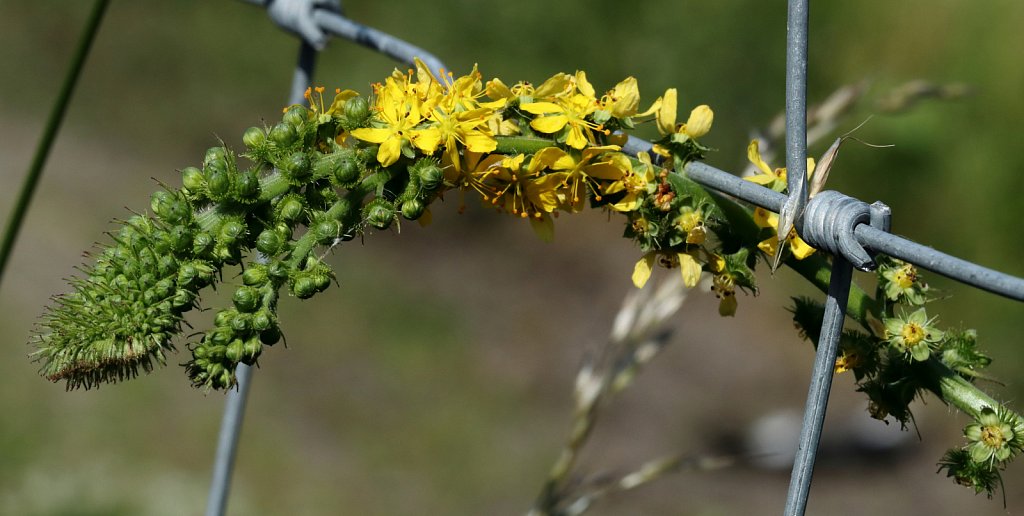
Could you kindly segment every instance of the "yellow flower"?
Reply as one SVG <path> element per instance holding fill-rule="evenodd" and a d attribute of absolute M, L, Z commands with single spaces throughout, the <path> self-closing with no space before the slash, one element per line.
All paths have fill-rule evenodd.
<path fill-rule="evenodd" d="M 652 113 L 655 115 L 656 125 L 661 135 L 670 137 L 671 143 L 682 143 L 702 137 L 709 132 L 713 122 L 713 112 L 708 105 L 700 105 L 692 110 L 686 123 L 676 125 L 677 103 L 677 91 L 674 87 L 666 90 L 664 95 L 656 100 L 649 109 L 639 116 L 645 116 Z M 668 149 L 661 145 L 655 145 L 653 150 L 659 154 L 667 157 L 671 154 Z"/>
<path fill-rule="evenodd" d="M 632 116 L 637 113 L 639 102 L 639 92 L 636 79 L 633 77 L 627 77 L 604 95 L 599 102 L 599 109 L 608 112 L 612 116 L 620 119 Z"/>
<path fill-rule="evenodd" d="M 679 267 L 685 286 L 693 288 L 698 282 L 702 269 L 700 262 L 691 253 L 676 253 L 668 254 L 657 251 L 652 251 L 645 254 L 635 265 L 632 280 L 636 288 L 642 288 L 651 276 L 655 262 L 660 257 L 660 264 L 668 268 Z"/>
<path fill-rule="evenodd" d="M 541 218 L 543 214 L 553 212 L 559 205 L 557 190 L 561 183 L 561 178 L 554 174 L 541 175 L 539 166 L 535 165 L 535 156 L 528 167 L 522 168 L 526 157 L 523 153 L 515 156 L 506 157 L 488 167 L 485 173 L 485 179 L 495 193 L 495 197 L 490 200 L 492 204 L 504 207 L 506 211 L 524 218 L 532 217 Z"/>
<path fill-rule="evenodd" d="M 716 297 L 720 300 L 718 309 L 720 316 L 734 316 L 738 305 L 735 293 L 735 285 L 733 276 L 725 271 L 714 275 L 712 282 L 712 289 L 715 293 Z"/>
<path fill-rule="evenodd" d="M 596 110 L 595 99 L 582 94 L 575 94 L 567 98 L 558 98 L 556 102 L 534 102 L 521 105 L 521 109 L 527 112 L 538 116 L 531 121 L 530 126 L 536 131 L 549 134 L 559 132 L 568 125 L 569 131 L 564 142 L 569 146 L 576 149 L 583 149 L 589 142 L 595 142 L 594 131 L 604 132 L 603 127 L 585 118 Z"/>
<path fill-rule="evenodd" d="M 376 127 L 354 129 L 351 135 L 365 141 L 379 144 L 377 159 L 384 166 L 389 166 L 397 161 L 402 154 L 403 145 L 410 143 L 427 154 L 434 154 L 441 140 L 441 132 L 437 127 L 416 128 L 423 119 L 420 99 L 392 77 L 387 79 L 386 84 L 378 89 L 378 96 L 374 108 L 376 112 Z"/>
<path fill-rule="evenodd" d="M 809 245 L 799 237 L 794 229 L 792 229 L 786 240 L 792 253 L 796 259 L 801 260 L 814 253 L 815 249 Z M 771 228 L 778 232 L 778 215 L 759 207 L 754 210 L 754 221 L 760 228 Z M 758 248 L 770 256 L 775 256 L 777 251 L 778 243 L 778 237 L 773 235 L 758 244 Z"/>
<path fill-rule="evenodd" d="M 759 151 L 759 142 L 755 138 L 748 146 L 748 160 L 757 167 L 761 173 L 757 175 L 744 178 L 749 181 L 765 186 L 775 191 L 782 192 L 786 190 L 787 186 L 787 177 L 786 168 L 776 168 L 773 170 L 762 158 Z M 807 158 L 807 173 L 809 178 L 812 174 L 815 167 L 815 162 L 813 158 Z"/>
<path fill-rule="evenodd" d="M 637 154 L 641 165 L 636 168 L 632 167 L 631 161 L 620 153 L 612 156 L 612 160 L 619 163 L 625 174 L 621 179 L 610 184 L 604 188 L 604 194 L 609 195 L 623 191 L 627 192 L 621 199 L 610 205 L 612 209 L 622 212 L 628 212 L 637 210 L 648 193 L 648 188 L 655 181 L 654 167 L 650 160 L 649 153 L 641 152 Z"/>
<path fill-rule="evenodd" d="M 619 181 L 627 174 L 628 159 L 617 159 L 615 154 L 605 154 L 606 152 L 619 150 L 619 146 L 601 146 L 599 147 L 588 147 L 578 154 L 568 152 L 556 147 L 545 148 L 535 153 L 531 167 L 540 170 L 546 169 L 552 172 L 547 175 L 557 177 L 561 182 L 561 204 L 572 212 L 582 211 L 588 190 L 599 202 L 602 198 L 600 186 L 596 180 Z M 605 159 L 595 160 L 601 156 Z"/>
<path fill-rule="evenodd" d="M 700 210 L 688 207 L 683 207 L 681 214 L 676 220 L 676 224 L 685 232 L 687 236 L 685 240 L 687 244 L 700 244 L 704 242 L 706 238 L 706 227 L 704 223 L 703 216 Z"/>
<path fill-rule="evenodd" d="M 496 149 L 496 141 L 487 125 L 488 120 L 492 113 L 491 109 L 481 108 L 468 111 L 450 112 L 443 107 L 439 106 L 433 109 L 430 115 L 430 119 L 437 123 L 437 129 L 440 133 L 440 138 L 444 145 L 444 153 L 458 172 L 462 166 L 459 157 L 460 145 L 470 152 L 487 153 Z"/>

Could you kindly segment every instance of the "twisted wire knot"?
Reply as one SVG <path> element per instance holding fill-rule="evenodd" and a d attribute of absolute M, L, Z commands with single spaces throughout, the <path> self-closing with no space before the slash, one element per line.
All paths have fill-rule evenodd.
<path fill-rule="evenodd" d="M 867 203 L 835 191 L 823 191 L 811 198 L 807 205 L 803 216 L 801 237 L 812 246 L 827 251 L 836 256 L 841 256 L 847 260 L 856 268 L 863 271 L 872 271 L 877 267 L 872 258 L 855 237 L 854 230 L 857 225 L 872 222 L 872 209 Z"/>

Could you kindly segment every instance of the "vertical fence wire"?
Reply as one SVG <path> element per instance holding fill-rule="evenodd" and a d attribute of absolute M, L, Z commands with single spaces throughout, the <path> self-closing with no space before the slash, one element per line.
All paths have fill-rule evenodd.
<path fill-rule="evenodd" d="M 228 392 L 222 419 L 210 488 L 205 516 L 222 516 L 226 511 L 236 453 L 244 416 L 245 407 L 252 379 L 252 367 L 240 363 L 235 371 L 238 384 L 237 390 Z M 288 104 L 299 104 L 304 102 L 304 92 L 311 82 L 316 60 L 316 51 L 310 44 L 303 42 L 300 47 L 297 65 L 293 75 Z"/>
<path fill-rule="evenodd" d="M 801 516 L 805 513 L 817 450 L 823 426 L 848 296 L 852 278 L 852 264 L 837 253 L 833 258 L 832 271 L 822 327 L 811 377 L 805 411 L 784 512 L 785 516 Z M 801 216 L 808 199 L 806 155 L 806 91 L 809 0 L 789 0 L 788 5 L 787 30 L 786 114 L 786 152 L 788 196 L 779 219 L 788 218 L 792 222 Z"/>

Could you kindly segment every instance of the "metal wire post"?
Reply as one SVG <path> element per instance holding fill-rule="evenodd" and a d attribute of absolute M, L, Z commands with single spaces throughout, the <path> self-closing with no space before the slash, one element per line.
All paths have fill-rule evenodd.
<path fill-rule="evenodd" d="M 824 421 L 833 375 L 852 277 L 852 264 L 841 256 L 834 256 L 828 295 L 825 304 L 825 312 L 809 389 L 798 447 L 791 478 L 784 515 L 789 516 L 799 516 L 804 514 L 809 493 L 815 459 Z"/>
<path fill-rule="evenodd" d="M 244 417 L 245 407 L 251 383 L 252 368 L 244 364 L 238 364 L 236 371 L 238 386 L 237 390 L 228 393 L 223 414 L 206 512 L 206 516 L 221 516 L 225 514 L 239 437 Z M 310 44 L 303 42 L 299 50 L 298 61 L 293 77 L 289 99 L 289 104 L 299 104 L 304 102 L 304 92 L 311 83 L 317 52 Z"/>

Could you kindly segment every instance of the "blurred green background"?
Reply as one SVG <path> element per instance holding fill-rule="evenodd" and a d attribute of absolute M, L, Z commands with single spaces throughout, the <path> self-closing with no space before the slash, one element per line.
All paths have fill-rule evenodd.
<path fill-rule="evenodd" d="M 529 507 L 568 427 L 573 377 L 584 353 L 601 345 L 629 281 L 637 250 L 620 237 L 621 223 L 598 213 L 557 219 L 556 244 L 540 243 L 524 223 L 477 209 L 459 217 L 451 204 L 435 208 L 435 224 L 425 229 L 413 223 L 345 245 L 330 258 L 342 285 L 307 303 L 288 298 L 281 309 L 289 346 L 270 349 L 257 372 L 240 447 L 231 514 L 519 514 Z M 275 28 L 261 10 L 236 1 L 112 2 L 0 290 L 0 414 L 0 514 L 201 514 L 224 396 L 191 390 L 174 355 L 168 367 L 126 384 L 70 394 L 38 377 L 25 342 L 43 306 L 114 218 L 145 208 L 155 180 L 177 184 L 177 169 L 197 163 L 219 137 L 237 149 L 243 129 L 280 117 L 296 55 L 297 41 Z M 955 101 L 925 103 L 903 116 L 876 115 L 856 136 L 895 148 L 846 147 L 831 173 L 830 186 L 868 201 L 882 199 L 894 209 L 894 231 L 958 256 L 1023 276 L 1019 197 L 1024 190 L 1024 68 L 1020 48 L 1024 2 L 990 1 L 816 2 L 811 15 L 809 96 L 813 103 L 845 83 L 872 81 L 863 108 L 840 128 L 845 132 L 871 113 L 871 99 L 909 79 L 969 83 L 975 94 Z M 459 74 L 478 62 L 485 77 L 539 82 L 557 71 L 585 70 L 599 91 L 630 75 L 638 78 L 645 105 L 670 86 L 680 88 L 680 112 L 705 102 L 716 111 L 709 163 L 729 171 L 743 168 L 751 130 L 763 126 L 783 108 L 786 10 L 783 2 L 731 1 L 418 1 L 345 2 L 348 16 L 428 48 Z M 677 339 L 603 419 L 584 463 L 588 471 L 622 471 L 660 453 L 737 448 L 751 422 L 774 411 L 802 409 L 812 347 L 798 340 L 783 307 L 789 294 L 811 292 L 790 272 L 761 277 L 761 296 L 742 296 L 736 319 L 720 319 L 712 296 L 695 292 L 677 319 Z M 915 407 L 922 441 L 912 433 L 902 455 L 868 460 L 841 455 L 819 464 L 809 506 L 810 514 L 1004 514 L 1004 507 L 933 473 L 944 448 L 960 442 L 965 419 L 932 399 Z M 64 0 L 7 0 L 0 4 L 0 210 L 6 218 L 92 2 Z M 684 473 L 599 505 L 593 514 L 774 514 L 782 509 L 789 472 L 739 467 L 707 473 Z M 988 384 L 998 399 L 1024 399 L 1020 343 L 1022 305 L 930 276 L 949 298 L 941 301 L 942 324 L 976 326 L 1004 387 Z M 347 42 L 334 41 L 321 56 L 316 83 L 366 91 L 395 64 Z M 865 403 L 846 376 L 837 379 L 826 433 L 841 434 Z M 1024 507 L 1024 476 L 1015 464 L 1006 477 L 1009 511 Z M 210 312 L 194 315 L 197 329 L 205 329 Z"/>

